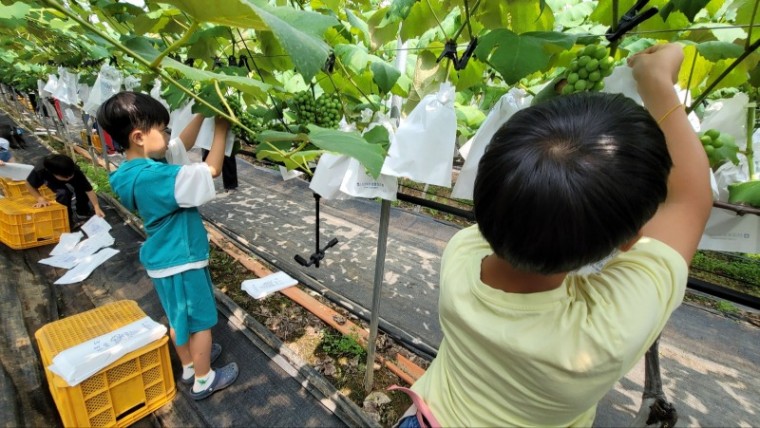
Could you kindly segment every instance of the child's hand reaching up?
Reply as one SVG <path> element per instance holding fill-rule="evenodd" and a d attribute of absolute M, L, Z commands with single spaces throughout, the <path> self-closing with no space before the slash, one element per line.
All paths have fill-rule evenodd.
<path fill-rule="evenodd" d="M 632 70 L 634 78 L 637 81 L 640 91 L 667 84 L 670 88 L 677 81 L 678 75 L 684 56 L 682 47 L 678 44 L 670 43 L 653 46 L 633 55 L 627 59 L 628 65 Z"/>

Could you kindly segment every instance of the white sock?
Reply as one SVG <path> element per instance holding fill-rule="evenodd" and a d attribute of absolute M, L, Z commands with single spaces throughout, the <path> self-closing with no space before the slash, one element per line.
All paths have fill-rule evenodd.
<path fill-rule="evenodd" d="M 193 386 L 193 392 L 200 392 L 207 389 L 213 382 L 215 377 L 215 370 L 210 370 L 208 374 L 204 377 L 200 377 L 196 376 L 195 378 L 195 382 Z"/>
<path fill-rule="evenodd" d="M 195 373 L 194 368 L 194 363 L 190 363 L 182 366 L 183 368 L 182 378 L 184 379 L 188 379 L 194 376 Z"/>

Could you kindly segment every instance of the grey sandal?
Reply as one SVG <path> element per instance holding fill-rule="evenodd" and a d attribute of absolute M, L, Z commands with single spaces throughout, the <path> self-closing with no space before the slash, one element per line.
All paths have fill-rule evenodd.
<path fill-rule="evenodd" d="M 221 354 L 222 350 L 222 346 L 216 343 L 212 343 L 210 355 L 210 364 L 213 364 L 218 358 Z M 194 382 L 194 375 L 189 378 L 180 377 L 180 381 L 184 384 L 188 385 L 192 385 Z"/>
<path fill-rule="evenodd" d="M 190 395 L 194 400 L 201 400 L 206 398 L 217 391 L 225 388 L 233 383 L 237 378 L 239 374 L 238 365 L 234 362 L 232 362 L 221 368 L 215 369 L 215 376 L 213 381 L 209 387 L 204 390 L 199 392 L 194 392 L 191 388 Z"/>

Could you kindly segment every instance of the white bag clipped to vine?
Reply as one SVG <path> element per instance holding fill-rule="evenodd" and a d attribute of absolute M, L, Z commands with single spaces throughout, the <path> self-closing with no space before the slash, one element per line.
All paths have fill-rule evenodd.
<path fill-rule="evenodd" d="M 500 98 L 491 110 L 472 139 L 460 149 L 460 153 L 466 159 L 455 184 L 451 197 L 471 200 L 473 196 L 474 185 L 479 163 L 491 139 L 496 132 L 513 114 L 522 109 L 529 106 L 532 98 L 524 90 L 513 88 Z"/>
<path fill-rule="evenodd" d="M 125 90 L 130 91 L 135 91 L 141 84 L 140 80 L 137 78 L 133 76 L 127 76 L 123 81 L 123 85 Z"/>
<path fill-rule="evenodd" d="M 173 139 L 179 137 L 181 133 L 193 118 L 192 108 L 194 104 L 194 100 L 192 100 L 178 110 L 173 111 L 170 115 L 170 121 L 169 126 L 172 131 L 170 138 Z M 202 124 L 197 137 L 195 147 L 203 149 L 210 150 L 213 139 L 215 124 L 215 119 L 212 117 L 206 117 Z M 225 156 L 231 156 L 234 143 L 234 133 L 228 130 L 226 138 L 225 151 Z"/>
<path fill-rule="evenodd" d="M 456 114 L 454 108 L 455 91 L 452 85 L 447 82 L 442 84 L 437 93 L 426 96 L 400 125 L 391 144 L 388 155 L 382 169 L 383 174 L 411 179 L 418 182 L 447 187 L 451 187 L 451 179 L 456 136 Z"/>
<path fill-rule="evenodd" d="M 51 98 L 56 90 L 58 85 L 58 78 L 53 74 L 49 74 L 49 78 L 42 89 L 40 96 L 43 98 Z"/>
<path fill-rule="evenodd" d="M 84 104 L 83 110 L 91 115 L 95 115 L 100 105 L 112 96 L 121 90 L 122 80 L 121 72 L 117 69 L 107 64 L 103 64 L 90 93 L 90 95 Z"/>
<path fill-rule="evenodd" d="M 77 93 L 78 79 L 78 75 L 70 73 L 66 68 L 59 68 L 58 73 L 59 74 L 58 83 L 56 88 L 52 95 L 62 103 L 69 105 L 77 105 L 79 102 L 79 98 Z"/>
<path fill-rule="evenodd" d="M 610 93 L 619 93 L 624 95 L 629 98 L 633 99 L 636 103 L 643 106 L 643 102 L 637 91 L 637 85 L 632 73 L 632 69 L 626 65 L 622 65 L 613 69 L 612 73 L 603 80 L 604 84 L 604 88 L 601 92 Z M 687 91 L 682 89 L 677 85 L 673 85 L 680 100 L 684 100 L 685 105 L 691 104 L 691 98 Z M 689 121 L 696 132 L 700 130 L 700 123 L 699 119 L 695 113 L 691 112 L 688 116 Z"/>
<path fill-rule="evenodd" d="M 170 105 L 165 101 L 161 95 L 162 88 L 162 84 L 161 80 L 157 78 L 154 81 L 153 87 L 150 92 L 151 97 L 155 99 L 161 103 L 169 112 L 170 110 Z"/>
<path fill-rule="evenodd" d="M 347 156 L 330 153 L 325 153 L 320 156 L 315 173 L 311 180 L 309 188 L 314 192 L 318 194 L 325 199 L 347 199 L 348 196 L 341 192 L 340 188 L 347 171 L 350 165 L 351 158 Z"/>
<path fill-rule="evenodd" d="M 398 187 L 397 177 L 388 175 L 382 174 L 376 179 L 367 173 L 365 167 L 356 159 L 350 158 L 349 164 L 340 186 L 340 191 L 348 195 L 356 197 L 375 198 L 380 198 L 391 201 L 395 201 Z M 364 134 L 376 126 L 384 126 L 388 132 L 391 143 L 394 138 L 394 129 L 389 119 L 385 116 L 381 114 L 376 122 L 369 125 L 364 131 Z"/>
<path fill-rule="evenodd" d="M 310 185 L 310 189 L 325 199 L 347 199 L 348 195 L 344 194 L 340 189 L 347 172 L 350 165 L 351 158 L 345 155 L 341 155 L 330 153 L 323 153 L 319 158 L 314 175 L 311 180 Z M 345 118 L 340 122 L 339 129 L 342 131 L 347 132 L 356 131 L 355 125 L 346 123 Z"/>

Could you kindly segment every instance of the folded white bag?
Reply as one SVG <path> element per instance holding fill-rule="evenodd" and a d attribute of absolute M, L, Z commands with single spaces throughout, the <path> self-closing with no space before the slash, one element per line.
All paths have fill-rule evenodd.
<path fill-rule="evenodd" d="M 65 380 L 69 386 L 75 386 L 130 352 L 134 351 L 162 338 L 167 332 L 167 328 L 148 317 L 145 317 L 109 333 L 100 336 L 65 350 L 54 357 L 52 364 L 47 368 Z"/>

